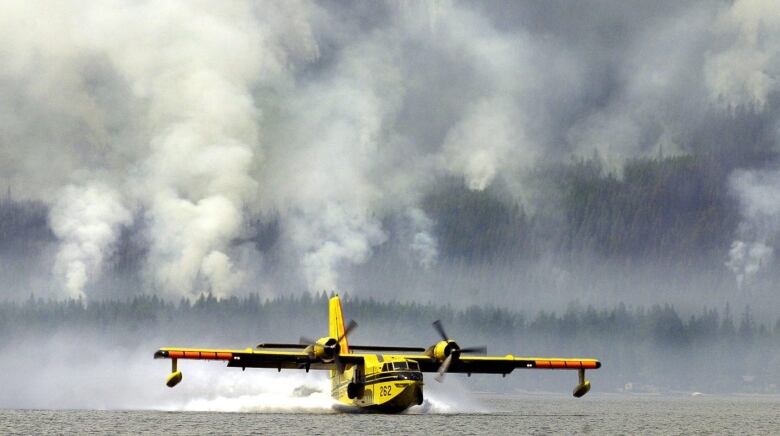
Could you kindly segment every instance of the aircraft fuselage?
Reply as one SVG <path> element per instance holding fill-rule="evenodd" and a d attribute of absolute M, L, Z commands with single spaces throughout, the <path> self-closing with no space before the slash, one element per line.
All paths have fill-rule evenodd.
<path fill-rule="evenodd" d="M 367 355 L 365 359 L 365 367 L 353 366 L 345 369 L 343 373 L 336 371 L 330 371 L 333 398 L 345 405 L 357 407 L 364 410 L 388 413 L 396 413 L 407 409 L 412 406 L 422 404 L 423 398 L 423 377 L 417 362 L 398 357 L 384 355 Z"/>

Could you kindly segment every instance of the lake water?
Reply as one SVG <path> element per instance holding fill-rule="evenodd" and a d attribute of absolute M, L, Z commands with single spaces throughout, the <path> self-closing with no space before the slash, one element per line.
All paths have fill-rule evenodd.
<path fill-rule="evenodd" d="M 201 434 L 205 433 L 220 434 L 411 434 L 662 434 L 780 434 L 780 397 L 742 396 L 637 396 L 592 394 L 582 399 L 549 395 L 499 395 L 475 394 L 467 411 L 441 407 L 430 403 L 401 415 L 386 415 L 337 413 L 329 409 L 301 409 L 285 412 L 240 412 L 68 410 L 0 410 L 0 434 L 15 434 L 76 433 L 83 434 Z"/>

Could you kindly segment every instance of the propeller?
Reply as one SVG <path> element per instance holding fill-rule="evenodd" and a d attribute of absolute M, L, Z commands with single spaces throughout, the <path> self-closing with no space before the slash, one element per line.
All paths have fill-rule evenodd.
<path fill-rule="evenodd" d="M 488 351 L 486 346 L 478 346 L 461 348 L 457 343 L 449 338 L 440 320 L 435 320 L 432 325 L 438 333 L 444 343 L 441 351 L 445 357 L 437 371 L 438 373 L 435 378 L 437 382 L 442 382 L 446 373 L 454 360 L 459 358 L 462 353 L 484 354 Z M 434 348 L 439 347 L 438 343 Z"/>
<path fill-rule="evenodd" d="M 344 338 L 348 336 L 358 325 L 356 321 L 352 320 L 350 320 L 345 330 L 342 334 L 337 340 L 339 343 Z"/>
<path fill-rule="evenodd" d="M 337 340 L 334 351 L 334 362 L 336 366 L 339 373 L 344 373 L 344 365 L 340 358 L 340 345 L 341 341 L 351 333 L 358 325 L 356 321 L 350 320 L 343 333 Z"/>
<path fill-rule="evenodd" d="M 435 329 L 439 334 L 441 336 L 442 340 L 447 341 L 449 340 L 448 336 L 444 330 L 442 322 L 439 320 L 433 321 L 433 325 Z"/>
<path fill-rule="evenodd" d="M 473 346 L 475 347 L 470 347 L 460 348 L 460 353 L 482 354 L 486 354 L 487 352 L 487 347 L 485 346 Z"/>
<path fill-rule="evenodd" d="M 344 371 L 344 366 L 340 358 L 340 342 L 349 335 L 358 325 L 354 320 L 350 320 L 344 331 L 337 339 L 329 338 L 323 344 L 319 344 L 316 340 L 303 336 L 300 337 L 299 342 L 302 345 L 307 345 L 306 350 L 310 357 L 318 357 L 328 359 L 332 357 L 340 373 Z M 321 347 L 322 353 L 324 355 L 318 355 L 316 350 L 318 345 Z"/>
<path fill-rule="evenodd" d="M 445 359 L 438 369 L 438 373 L 435 377 L 435 380 L 440 383 L 444 381 L 444 376 L 449 368 L 450 365 L 453 359 L 454 353 L 450 353 Z"/>

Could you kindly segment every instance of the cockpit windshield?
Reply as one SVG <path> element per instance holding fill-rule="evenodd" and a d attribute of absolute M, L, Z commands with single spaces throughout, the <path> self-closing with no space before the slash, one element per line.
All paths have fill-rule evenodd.
<path fill-rule="evenodd" d="M 397 371 L 419 371 L 419 366 L 417 362 L 411 361 L 395 361 L 397 362 L 384 363 L 382 367 L 382 372 Z"/>
<path fill-rule="evenodd" d="M 381 372 L 386 374 L 378 374 L 371 377 L 378 377 L 382 380 L 386 381 L 391 380 L 409 380 L 422 381 L 422 375 L 418 363 L 413 361 L 393 361 L 382 363 Z"/>

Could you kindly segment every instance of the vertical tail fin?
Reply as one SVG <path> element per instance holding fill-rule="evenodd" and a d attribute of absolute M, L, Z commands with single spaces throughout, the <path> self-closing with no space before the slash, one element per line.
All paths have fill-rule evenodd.
<path fill-rule="evenodd" d="M 329 299 L 329 336 L 337 339 L 343 336 L 345 331 L 345 325 L 342 310 L 340 299 L 338 295 L 337 295 Z M 339 344 L 341 353 L 349 353 L 348 341 L 346 337 L 343 337 Z"/>

